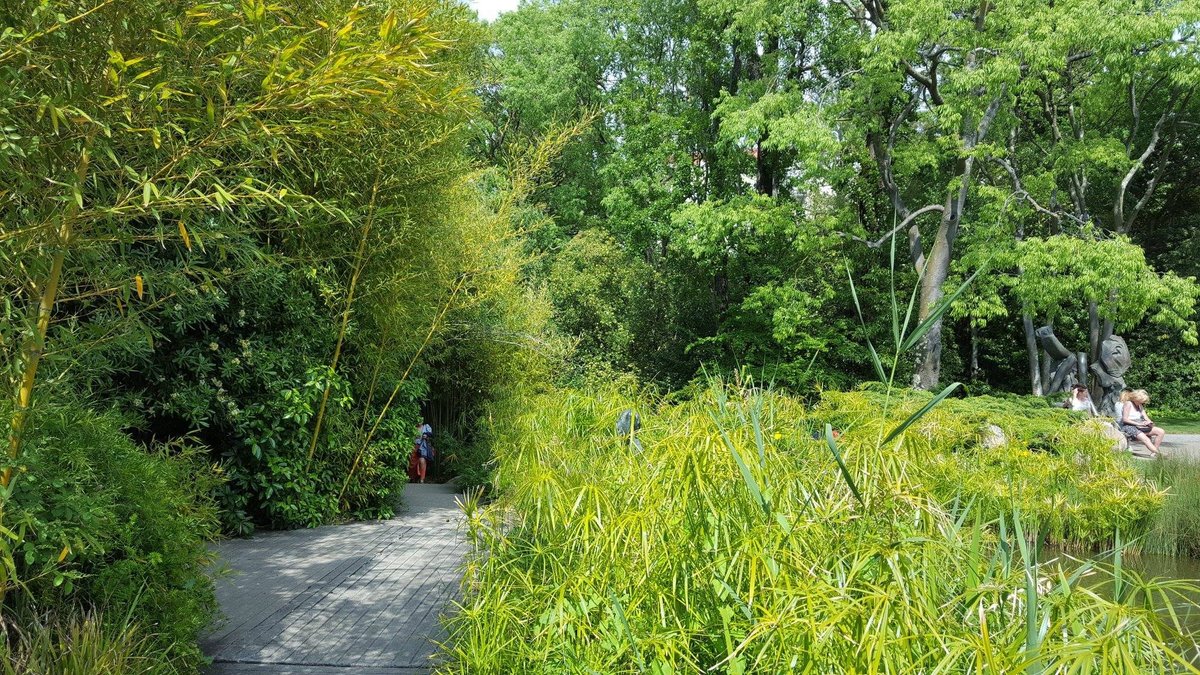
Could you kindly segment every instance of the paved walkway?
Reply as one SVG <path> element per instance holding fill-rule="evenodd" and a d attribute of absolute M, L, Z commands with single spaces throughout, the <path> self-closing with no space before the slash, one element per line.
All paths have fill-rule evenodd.
<path fill-rule="evenodd" d="M 1168 433 L 1161 449 L 1162 456 L 1169 458 L 1185 458 L 1193 462 L 1200 462 L 1200 435 L 1171 434 L 1168 428 Z"/>
<path fill-rule="evenodd" d="M 427 672 L 438 640 L 444 639 L 438 616 L 457 595 L 461 560 L 468 547 L 458 527 L 461 517 L 449 485 L 409 485 L 406 492 L 407 512 L 391 520 L 258 535 L 250 539 L 226 541 L 217 546 L 221 559 L 234 573 L 218 581 L 217 598 L 227 619 L 202 641 L 202 647 L 215 661 L 208 675 L 395 675 Z"/>

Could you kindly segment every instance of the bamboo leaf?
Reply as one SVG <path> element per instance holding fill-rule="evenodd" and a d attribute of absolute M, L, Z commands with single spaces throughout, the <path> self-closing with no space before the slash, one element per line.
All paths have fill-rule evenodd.
<path fill-rule="evenodd" d="M 893 429 L 883 440 L 883 444 L 886 444 L 901 434 L 910 426 L 918 421 L 934 407 L 962 384 L 958 382 L 954 382 L 948 386 L 935 396 L 928 403 L 908 417 L 905 421 Z"/>
<path fill-rule="evenodd" d="M 179 232 L 184 243 L 186 248 L 191 251 L 192 247 L 188 231 L 183 221 L 184 220 L 178 220 L 178 226 Z"/>
<path fill-rule="evenodd" d="M 901 331 L 897 298 L 895 287 L 896 247 L 896 232 L 893 230 L 891 238 L 890 253 L 890 293 L 892 326 L 894 345 L 901 345 Z"/>
<path fill-rule="evenodd" d="M 825 436 L 826 442 L 836 462 L 843 477 L 851 491 L 860 504 L 864 503 L 862 496 L 843 459 L 838 449 L 836 440 L 833 436 L 832 427 L 830 424 L 825 424 Z"/>
<path fill-rule="evenodd" d="M 143 299 L 144 295 L 144 284 L 142 276 L 139 274 L 135 276 L 135 286 L 137 295 L 139 299 Z"/>
<path fill-rule="evenodd" d="M 901 351 L 907 351 L 917 344 L 932 328 L 941 318 L 949 308 L 962 294 L 984 268 L 980 267 L 973 273 L 952 293 L 941 300 L 930 313 L 905 340 L 901 347 Z"/>
<path fill-rule="evenodd" d="M 1014 535 L 1021 555 L 1025 581 L 1025 657 L 1028 661 L 1026 672 L 1031 675 L 1035 675 L 1042 672 L 1040 661 L 1036 655 L 1040 647 L 1040 637 L 1038 629 L 1039 605 L 1037 587 L 1037 566 L 1035 554 L 1031 550 L 1023 529 L 1020 512 L 1014 509 L 1013 516 Z"/>
<path fill-rule="evenodd" d="M 848 261 L 846 264 L 846 270 L 849 281 L 852 297 L 863 332 L 864 337 L 867 343 L 871 356 L 873 365 L 880 382 L 886 382 L 888 379 L 886 375 L 880 358 L 867 332 L 864 316 L 850 269 Z"/>
<path fill-rule="evenodd" d="M 769 518 L 771 514 L 771 507 L 764 495 L 757 480 L 751 472 L 747 463 L 720 423 L 719 419 L 714 415 L 709 414 L 716 423 L 722 438 L 732 455 L 751 496 Z"/>

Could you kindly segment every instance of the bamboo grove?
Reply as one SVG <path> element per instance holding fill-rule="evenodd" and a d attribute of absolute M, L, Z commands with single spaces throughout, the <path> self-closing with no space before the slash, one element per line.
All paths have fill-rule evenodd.
<path fill-rule="evenodd" d="M 523 252 L 524 200 L 572 130 L 568 126 L 529 145 L 508 168 L 482 168 L 466 151 L 478 105 L 474 92 L 486 35 L 467 8 L 450 3 L 248 2 L 9 2 L 0 12 L 0 174 L 0 287 L 6 453 L 0 483 L 0 604 L 28 626 L 102 609 L 105 623 L 137 616 L 177 668 L 188 671 L 200 657 L 194 641 L 214 612 L 205 543 L 220 531 L 245 534 L 256 526 L 309 527 L 345 517 L 386 517 L 397 506 L 406 470 L 410 430 L 437 374 L 446 382 L 473 380 L 464 418 L 519 373 L 536 373 L 553 347 L 537 340 L 548 312 L 521 280 Z"/>
<path fill-rule="evenodd" d="M 1175 652 L 1185 631 L 1144 604 L 1180 588 L 1136 580 L 1114 598 L 1050 576 L 1017 527 L 1081 548 L 1111 546 L 1131 532 L 1153 533 L 1159 550 L 1194 553 L 1200 519 L 1167 488 L 1198 483 L 1183 465 L 1144 474 L 1104 450 L 1096 429 L 1046 409 L 1040 324 L 1089 354 L 1110 334 L 1124 333 L 1134 356 L 1128 379 L 1178 414 L 1196 413 L 1200 374 L 1195 305 L 1200 296 L 1200 156 L 1192 140 L 1200 115 L 1196 2 L 865 0 L 532 0 L 488 23 L 462 0 L 10 0 L 0 5 L 0 542 L 0 621 L 7 672 L 194 672 L 203 662 L 196 639 L 215 616 L 210 542 L 224 536 L 392 516 L 402 498 L 413 427 L 424 417 L 438 429 L 439 474 L 485 490 L 467 503 L 476 550 L 444 653 L 446 670 L 743 671 L 784 668 L 790 648 L 833 649 L 809 669 L 1043 670 L 1044 663 L 1188 669 Z M 622 406 L 648 411 L 648 454 L 631 458 L 604 433 Z M 940 403 L 945 434 L 880 413 L 882 407 Z M 995 627 L 977 615 L 991 605 L 1032 624 Z M 995 419 L 1014 442 L 982 452 L 980 440 Z M 862 657 L 851 654 L 859 630 L 888 626 Z M 853 591 L 855 618 L 837 618 L 835 585 Z M 803 590 L 829 613 L 799 618 L 794 596 Z M 656 517 L 707 548 L 658 537 Z M 913 592 L 929 611 L 887 601 L 888 589 Z M 1100 630 L 1133 616 L 1137 626 L 1108 643 Z M 861 546 L 841 557 L 836 527 L 846 526 Z M 889 545 L 906 557 L 890 572 L 877 565 Z M 591 589 L 562 595 L 581 565 Z M 874 348 L 892 337 L 898 352 L 885 364 Z M 937 575 L 932 559 L 949 561 L 963 579 Z M 693 596 L 667 607 L 680 583 Z M 767 406 L 781 417 L 750 420 Z"/>

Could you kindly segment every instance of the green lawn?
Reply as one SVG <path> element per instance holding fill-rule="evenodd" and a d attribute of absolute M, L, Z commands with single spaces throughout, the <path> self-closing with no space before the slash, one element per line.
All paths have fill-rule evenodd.
<path fill-rule="evenodd" d="M 1200 434 L 1200 416 L 1172 416 L 1162 415 L 1152 417 L 1157 424 L 1167 431 L 1168 434 Z"/>

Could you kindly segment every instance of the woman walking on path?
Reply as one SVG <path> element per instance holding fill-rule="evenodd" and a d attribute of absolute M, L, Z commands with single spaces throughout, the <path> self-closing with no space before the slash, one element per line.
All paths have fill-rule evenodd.
<path fill-rule="evenodd" d="M 420 483 L 424 483 L 427 471 L 428 462 L 434 457 L 434 449 L 432 443 L 432 428 L 427 423 L 422 423 L 417 426 L 417 435 L 414 441 L 414 451 L 418 455 L 417 462 L 417 469 L 418 479 Z"/>
<path fill-rule="evenodd" d="M 1140 389 L 1122 394 L 1122 409 L 1119 426 L 1131 443 L 1135 441 L 1139 442 L 1154 456 L 1158 456 L 1160 447 L 1165 437 L 1165 431 L 1155 425 L 1145 412 L 1145 407 L 1149 400 L 1148 393 Z"/>

